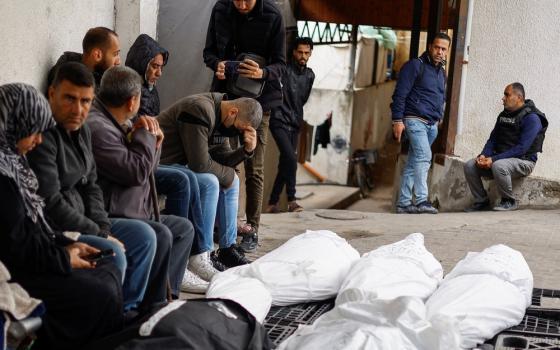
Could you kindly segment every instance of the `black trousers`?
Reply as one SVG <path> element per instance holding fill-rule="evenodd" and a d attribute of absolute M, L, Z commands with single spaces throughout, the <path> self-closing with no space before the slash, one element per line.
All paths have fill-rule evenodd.
<path fill-rule="evenodd" d="M 102 263 L 93 269 L 73 269 L 71 274 L 65 276 L 47 272 L 40 274 L 16 274 L 11 281 L 17 282 L 28 291 L 31 296 L 42 300 L 46 307 L 46 313 L 43 319 L 43 325 L 38 333 L 38 339 L 32 349 L 77 349 L 96 339 L 121 330 L 123 323 L 123 311 L 121 277 L 115 266 L 110 263 Z"/>
<path fill-rule="evenodd" d="M 297 160 L 297 147 L 299 130 L 292 128 L 288 128 L 272 125 L 270 129 L 273 137 L 278 147 L 280 154 L 277 173 L 269 200 L 269 204 L 274 204 L 278 203 L 283 187 L 286 186 L 286 192 L 288 201 L 294 201 L 296 192 L 295 186 L 296 184 Z"/>

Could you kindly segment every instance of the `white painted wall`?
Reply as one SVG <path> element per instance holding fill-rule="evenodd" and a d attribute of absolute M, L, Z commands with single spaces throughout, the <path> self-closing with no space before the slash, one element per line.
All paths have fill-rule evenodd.
<path fill-rule="evenodd" d="M 0 35 L 2 46 L 0 53 L 0 84 L 11 82 L 26 82 L 43 90 L 48 70 L 64 51 L 72 51 L 81 52 L 81 42 L 86 31 L 92 27 L 99 26 L 114 27 L 114 0 L 98 0 L 92 1 L 72 0 L 0 0 Z"/>
<path fill-rule="evenodd" d="M 544 151 L 540 156 L 533 174 L 552 179 L 560 180 L 560 164 L 556 150 L 560 149 L 560 128 L 558 116 L 560 112 L 560 99 L 558 95 L 560 88 L 560 60 L 557 55 L 560 50 L 560 0 L 476 0 L 474 8 L 467 82 L 466 87 L 462 135 L 457 135 L 455 153 L 465 159 L 475 156 L 480 152 L 495 122 L 497 114 L 503 109 L 501 103 L 504 87 L 511 82 L 518 81 L 525 85 L 527 98 L 534 100 L 536 104 L 548 117 L 550 124 L 544 145 Z"/>
<path fill-rule="evenodd" d="M 0 0 L 0 12 L 2 19 L 0 23 L 0 36 L 3 48 L 0 52 L 0 84 L 11 82 L 26 82 L 43 90 L 48 71 L 64 51 L 82 52 L 82 39 L 89 28 L 103 26 L 116 30 L 119 35 L 121 43 L 121 58 L 123 63 L 129 48 L 140 33 L 147 33 L 156 39 L 157 25 L 158 0 Z"/>

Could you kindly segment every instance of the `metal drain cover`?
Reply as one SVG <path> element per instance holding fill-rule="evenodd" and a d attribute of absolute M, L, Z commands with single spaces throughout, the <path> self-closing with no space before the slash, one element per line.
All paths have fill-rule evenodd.
<path fill-rule="evenodd" d="M 363 214 L 358 212 L 342 210 L 324 210 L 326 211 L 321 211 L 315 214 L 318 217 L 326 219 L 343 220 L 357 220 L 364 219 L 366 216 Z"/>

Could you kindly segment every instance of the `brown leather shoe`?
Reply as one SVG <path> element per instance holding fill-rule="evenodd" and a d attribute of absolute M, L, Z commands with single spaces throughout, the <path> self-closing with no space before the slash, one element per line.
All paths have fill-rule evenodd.
<path fill-rule="evenodd" d="M 288 202 L 288 211 L 291 212 L 300 212 L 304 210 L 304 208 L 299 205 L 296 201 L 290 201 L 292 202 Z"/>
<path fill-rule="evenodd" d="M 279 207 L 278 204 L 269 204 L 266 209 L 265 212 L 266 213 L 279 213 L 281 212 Z"/>

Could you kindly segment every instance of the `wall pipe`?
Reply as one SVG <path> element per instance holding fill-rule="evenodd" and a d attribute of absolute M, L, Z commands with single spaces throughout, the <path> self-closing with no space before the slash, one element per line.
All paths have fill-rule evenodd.
<path fill-rule="evenodd" d="M 462 69 L 460 87 L 459 96 L 459 100 L 457 116 L 457 135 L 462 135 L 463 123 L 464 103 L 468 69 L 469 57 L 469 51 L 471 34 L 472 22 L 473 11 L 475 3 L 475 0 L 468 0 L 467 26 L 466 29 Z"/>

